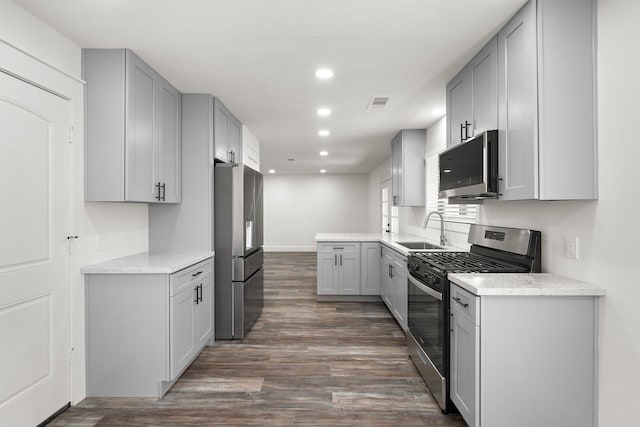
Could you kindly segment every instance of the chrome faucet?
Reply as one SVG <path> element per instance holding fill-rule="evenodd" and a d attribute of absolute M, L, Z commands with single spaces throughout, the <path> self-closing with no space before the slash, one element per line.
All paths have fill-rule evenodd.
<path fill-rule="evenodd" d="M 423 225 L 423 229 L 426 229 L 428 222 L 430 218 L 433 214 L 440 216 L 441 225 L 440 238 L 440 245 L 445 246 L 447 242 L 447 239 L 444 233 L 444 219 L 441 213 L 440 213 L 436 211 L 431 211 L 427 216 L 424 221 Z"/>

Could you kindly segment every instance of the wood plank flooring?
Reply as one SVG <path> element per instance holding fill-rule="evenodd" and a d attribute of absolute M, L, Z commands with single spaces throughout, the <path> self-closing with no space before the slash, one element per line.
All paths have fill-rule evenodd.
<path fill-rule="evenodd" d="M 219 425 L 286 426 L 465 426 L 459 415 L 443 415 L 427 390 L 408 356 L 403 332 L 382 303 L 348 303 L 316 302 L 316 253 L 265 253 L 265 306 L 263 312 L 246 339 L 241 342 L 220 342 L 212 347 L 207 347 L 163 399 L 129 398 L 88 398 L 68 410 L 52 422 L 51 426 L 196 426 Z"/>

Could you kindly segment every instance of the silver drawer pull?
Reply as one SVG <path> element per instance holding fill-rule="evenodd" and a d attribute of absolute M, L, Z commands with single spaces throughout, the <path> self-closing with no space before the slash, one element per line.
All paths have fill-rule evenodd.
<path fill-rule="evenodd" d="M 467 303 L 462 303 L 460 298 L 458 297 L 454 297 L 453 300 L 457 302 L 457 303 L 465 308 L 466 308 L 470 305 Z"/>
<path fill-rule="evenodd" d="M 192 274 L 192 277 L 196 277 L 203 273 L 203 271 L 199 271 L 196 273 Z"/>

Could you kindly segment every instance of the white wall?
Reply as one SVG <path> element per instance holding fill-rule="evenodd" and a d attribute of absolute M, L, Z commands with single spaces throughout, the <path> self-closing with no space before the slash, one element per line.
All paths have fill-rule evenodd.
<path fill-rule="evenodd" d="M 28 54 L 69 75 L 79 78 L 81 73 L 80 47 L 51 28 L 9 0 L 1 0 L 0 5 L 0 40 L 17 47 Z"/>
<path fill-rule="evenodd" d="M 640 299 L 640 285 L 637 278 L 639 232 L 637 228 L 640 205 L 640 182 L 636 174 L 640 157 L 637 128 L 640 82 L 637 71 L 640 66 L 640 27 L 637 22 L 640 12 L 640 2 L 629 0 L 598 0 L 598 78 L 599 200 L 590 202 L 485 202 L 480 213 L 480 221 L 496 225 L 525 226 L 541 230 L 543 238 L 543 267 L 546 271 L 586 281 L 607 288 L 607 294 L 600 303 L 600 326 L 599 417 L 601 426 L 623 426 L 638 425 L 637 413 L 633 410 L 640 399 L 640 313 L 637 303 Z M 580 239 L 578 261 L 565 258 L 563 251 L 564 237 Z"/>
<path fill-rule="evenodd" d="M 148 250 L 148 210 L 146 204 L 103 203 L 84 203 L 83 166 L 84 162 L 83 139 L 83 85 L 81 81 L 81 48 L 11 2 L 3 0 L 0 4 L 0 68 L 4 69 L 65 96 L 70 99 L 72 124 L 74 128 L 71 149 L 71 221 L 69 233 L 80 237 L 76 244 L 70 261 L 71 335 L 71 343 L 74 348 L 74 360 L 72 368 L 72 403 L 77 403 L 85 397 L 85 350 L 84 305 L 84 278 L 80 272 L 82 265 Z M 104 251 L 97 251 L 95 243 L 98 234 L 104 243 Z"/>
<path fill-rule="evenodd" d="M 264 246 L 266 251 L 316 251 L 315 234 L 323 232 L 368 232 L 368 176 L 363 174 L 347 174 L 343 175 L 264 175 Z"/>

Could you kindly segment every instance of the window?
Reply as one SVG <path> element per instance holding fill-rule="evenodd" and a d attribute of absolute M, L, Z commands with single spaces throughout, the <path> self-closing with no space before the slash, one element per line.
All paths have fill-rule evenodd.
<path fill-rule="evenodd" d="M 439 169 L 438 154 L 428 158 L 426 163 L 427 189 L 427 195 L 426 208 L 427 212 L 433 211 L 437 211 L 443 215 L 446 219 L 451 221 L 470 222 L 475 223 L 477 218 L 477 205 L 473 204 L 447 204 L 447 198 L 438 198 L 439 186 Z"/>
<path fill-rule="evenodd" d="M 383 185 L 381 191 L 381 199 L 382 207 L 381 205 L 382 219 L 382 229 L 381 227 L 382 232 L 388 232 L 390 224 L 389 217 L 388 197 L 389 187 Z"/>

